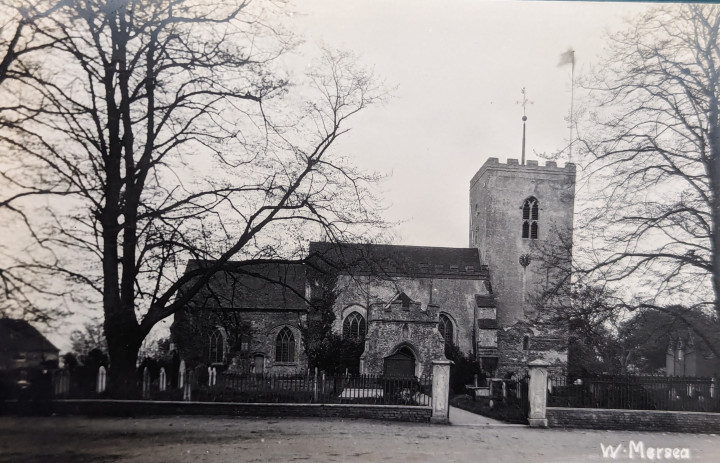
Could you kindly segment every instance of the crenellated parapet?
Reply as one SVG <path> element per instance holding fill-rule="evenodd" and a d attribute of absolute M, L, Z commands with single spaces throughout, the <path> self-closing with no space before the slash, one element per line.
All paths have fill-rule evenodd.
<path fill-rule="evenodd" d="M 501 163 L 499 158 L 492 157 L 487 159 L 483 165 L 473 177 L 470 183 L 471 189 L 477 182 L 488 170 L 512 172 L 514 174 L 530 174 L 552 175 L 565 176 L 570 176 L 574 179 L 577 166 L 573 163 L 567 162 L 563 166 L 559 166 L 557 162 L 548 160 L 542 165 L 536 160 L 527 160 L 525 164 L 521 164 L 517 158 L 508 158 L 505 163 Z"/>

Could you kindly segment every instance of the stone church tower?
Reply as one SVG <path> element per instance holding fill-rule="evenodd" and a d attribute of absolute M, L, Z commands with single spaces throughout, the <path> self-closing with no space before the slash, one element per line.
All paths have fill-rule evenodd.
<path fill-rule="evenodd" d="M 519 164 L 517 159 L 508 159 L 506 164 L 500 163 L 497 158 L 489 158 L 470 181 L 470 247 L 478 249 L 481 262 L 489 267 L 493 294 L 496 304 L 497 332 L 496 345 L 477 345 L 477 351 L 484 368 L 497 365 L 496 377 L 512 371 L 523 370 L 529 360 L 543 359 L 559 370 L 567 367 L 567 327 L 542 328 L 535 322 L 542 314 L 533 302 L 533 296 L 549 284 L 547 273 L 540 270 L 538 248 L 552 244 L 560 232 L 568 234 L 572 238 L 575 184 L 575 164 L 567 163 L 564 168 L 549 160 L 543 167 L 536 161 L 529 161 L 524 165 Z"/>

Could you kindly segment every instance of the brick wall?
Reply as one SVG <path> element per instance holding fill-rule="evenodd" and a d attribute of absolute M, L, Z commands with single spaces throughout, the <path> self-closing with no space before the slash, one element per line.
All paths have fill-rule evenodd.
<path fill-rule="evenodd" d="M 548 407 L 546 415 L 549 427 L 557 427 L 618 430 L 661 431 L 699 433 L 714 433 L 720 431 L 720 413 L 714 413 L 669 411 L 630 410 L 591 409 L 587 408 L 560 408 Z"/>
<path fill-rule="evenodd" d="M 63 415 L 125 416 L 170 415 L 203 415 L 297 417 L 328 417 L 359 418 L 414 422 L 429 422 L 432 412 L 431 407 L 415 406 L 327 404 L 250 404 L 223 402 L 208 403 L 196 402 L 125 401 L 101 400 L 60 400 L 52 402 L 52 413 Z"/>

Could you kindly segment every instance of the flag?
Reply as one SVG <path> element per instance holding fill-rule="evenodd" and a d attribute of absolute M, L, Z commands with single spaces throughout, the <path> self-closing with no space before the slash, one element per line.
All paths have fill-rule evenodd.
<path fill-rule="evenodd" d="M 573 64 L 574 66 L 575 60 L 575 54 L 574 50 L 570 49 L 569 48 L 566 52 L 561 54 L 560 61 L 558 65 L 559 66 L 561 66 L 567 64 Z"/>

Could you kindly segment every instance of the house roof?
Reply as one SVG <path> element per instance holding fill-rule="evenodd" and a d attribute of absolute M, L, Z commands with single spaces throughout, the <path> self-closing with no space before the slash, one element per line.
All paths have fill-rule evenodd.
<path fill-rule="evenodd" d="M 7 352 L 47 352 L 49 351 L 58 352 L 60 351 L 35 328 L 26 321 L 6 318 L 0 318 L 0 351 Z"/>
<path fill-rule="evenodd" d="M 234 267 L 233 271 L 218 271 L 193 299 L 192 306 L 208 308 L 267 309 L 283 309 L 297 310 L 304 309 L 306 304 L 303 296 L 305 292 L 305 267 L 301 264 L 294 263 L 290 264 L 251 264 Z M 186 271 L 194 270 L 207 263 L 200 261 L 189 261 Z"/>
<path fill-rule="evenodd" d="M 481 265 L 478 250 L 473 248 L 459 248 L 393 245 L 313 242 L 310 246 L 309 262 L 313 265 L 322 268 L 333 267 L 338 270 L 356 273 L 395 276 L 410 276 L 419 277 L 428 276 L 454 278 L 487 278 L 489 274 L 487 266 Z"/>

